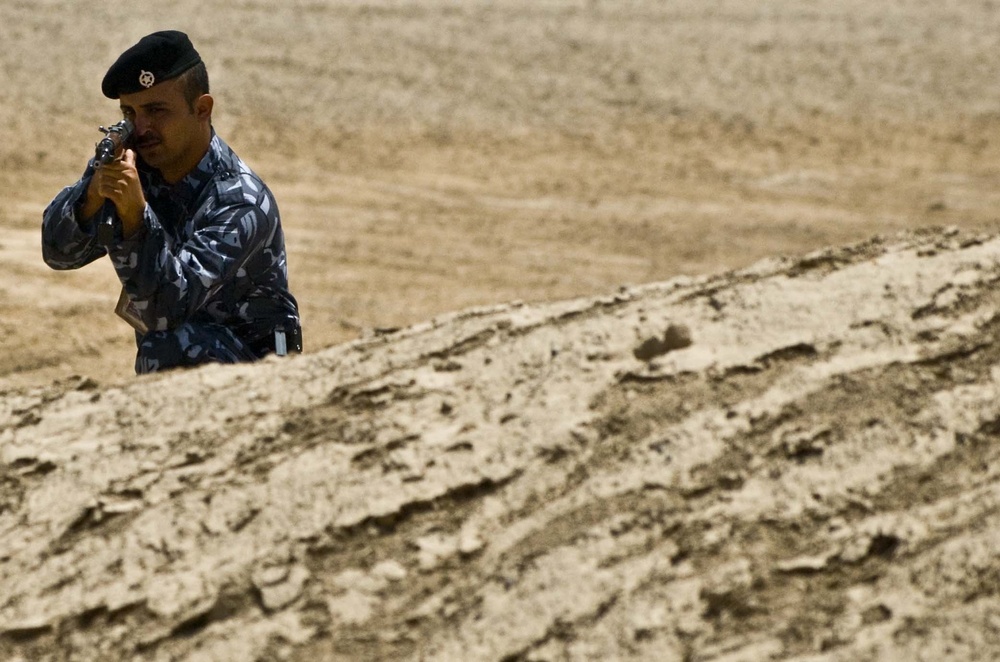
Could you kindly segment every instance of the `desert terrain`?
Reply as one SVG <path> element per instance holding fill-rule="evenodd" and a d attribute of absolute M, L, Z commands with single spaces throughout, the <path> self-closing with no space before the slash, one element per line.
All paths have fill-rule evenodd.
<path fill-rule="evenodd" d="M 0 660 L 658 660 L 694 661 L 1000 660 L 997 426 L 1000 132 L 1000 12 L 994 2 L 632 1 L 178 2 L 165 6 L 41 1 L 0 5 L 2 51 L 0 265 Z M 132 330 L 112 314 L 119 287 L 108 263 L 60 274 L 41 263 L 38 226 L 46 203 L 80 174 L 103 125 L 120 116 L 98 88 L 107 65 L 144 34 L 167 27 L 187 31 L 210 68 L 217 131 L 266 179 L 278 198 L 288 243 L 290 281 L 303 313 L 304 356 L 136 378 Z"/>

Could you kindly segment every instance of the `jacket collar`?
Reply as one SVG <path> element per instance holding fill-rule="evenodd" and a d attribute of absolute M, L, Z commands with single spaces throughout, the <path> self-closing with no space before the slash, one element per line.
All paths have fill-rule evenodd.
<path fill-rule="evenodd" d="M 167 195 L 186 206 L 196 200 L 206 185 L 219 171 L 228 170 L 224 156 L 227 151 L 223 142 L 213 128 L 212 135 L 208 149 L 200 161 L 185 177 L 175 184 L 171 185 L 165 181 L 159 171 L 150 167 L 140 160 L 138 166 L 139 170 L 145 181 L 148 194 L 154 197 Z"/>

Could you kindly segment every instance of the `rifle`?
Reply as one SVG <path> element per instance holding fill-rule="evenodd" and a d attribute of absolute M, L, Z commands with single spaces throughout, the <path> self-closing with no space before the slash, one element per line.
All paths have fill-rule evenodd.
<path fill-rule="evenodd" d="M 101 167 L 121 158 L 122 152 L 130 146 L 134 132 L 134 124 L 127 119 L 123 119 L 111 127 L 100 126 L 99 130 L 106 135 L 96 146 L 94 163 L 95 167 Z M 98 215 L 97 226 L 97 241 L 104 246 L 109 246 L 122 236 L 121 222 L 117 215 L 114 205 L 109 199 L 105 201 Z"/>

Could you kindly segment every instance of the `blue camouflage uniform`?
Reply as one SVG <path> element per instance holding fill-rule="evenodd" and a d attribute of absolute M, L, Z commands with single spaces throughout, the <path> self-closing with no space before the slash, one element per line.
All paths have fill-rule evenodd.
<path fill-rule="evenodd" d="M 95 167 L 92 159 L 80 181 L 62 190 L 43 212 L 42 250 L 45 263 L 56 270 L 77 269 L 109 254 L 124 291 L 148 332 L 136 331 L 137 353 L 135 368 L 138 374 L 214 361 L 228 363 L 255 360 L 274 350 L 274 331 L 279 327 L 289 332 L 300 329 L 297 303 L 289 291 L 285 245 L 277 206 L 271 191 L 213 130 L 209 149 L 196 168 L 175 185 L 170 185 L 139 159 L 137 164 L 146 200 L 142 229 L 128 239 L 123 239 L 106 248 L 97 242 L 93 219 L 77 218 Z"/>

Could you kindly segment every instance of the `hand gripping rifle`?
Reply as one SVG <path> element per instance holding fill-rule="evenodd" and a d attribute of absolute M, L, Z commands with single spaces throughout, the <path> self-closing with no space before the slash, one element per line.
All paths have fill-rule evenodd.
<path fill-rule="evenodd" d="M 106 136 L 96 145 L 94 167 L 101 167 L 121 158 L 123 151 L 130 146 L 134 132 L 134 124 L 126 118 L 108 128 L 101 126 L 99 128 Z M 122 235 L 121 222 L 117 215 L 115 207 L 111 200 L 106 199 L 99 213 L 96 228 L 98 242 L 105 247 L 112 244 Z"/>

